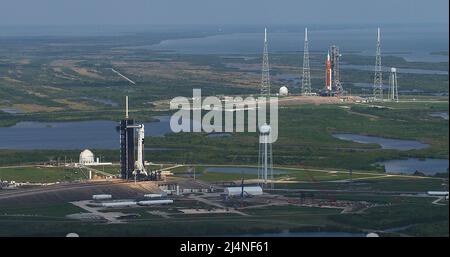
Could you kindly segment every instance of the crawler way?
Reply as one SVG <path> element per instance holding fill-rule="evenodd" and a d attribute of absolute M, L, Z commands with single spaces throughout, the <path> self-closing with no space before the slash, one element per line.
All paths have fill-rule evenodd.
<path fill-rule="evenodd" d="M 154 183 L 148 182 L 143 182 L 137 183 L 118 180 L 112 180 L 108 181 L 83 182 L 77 183 L 64 183 L 38 187 L 39 188 L 11 190 L 0 190 L 0 203 L 15 202 L 19 201 L 23 203 L 43 202 L 62 203 L 70 201 L 76 201 L 90 199 L 93 194 L 100 194 L 104 193 L 111 194 L 118 198 L 135 197 L 146 193 L 159 191 L 159 189 Z"/>

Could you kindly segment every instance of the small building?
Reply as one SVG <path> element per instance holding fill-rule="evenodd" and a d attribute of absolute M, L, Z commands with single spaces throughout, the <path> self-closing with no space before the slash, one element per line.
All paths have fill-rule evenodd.
<path fill-rule="evenodd" d="M 282 86 L 279 90 L 279 96 L 287 96 L 289 92 L 287 87 L 286 86 Z"/>
<path fill-rule="evenodd" d="M 84 149 L 80 154 L 79 160 L 79 164 L 86 165 L 88 165 L 94 163 L 94 156 L 93 152 L 87 149 Z"/>
<path fill-rule="evenodd" d="M 100 162 L 100 159 L 97 157 L 95 160 L 93 152 L 88 149 L 84 149 L 80 154 L 79 163 L 80 165 L 89 166 L 97 166 L 108 165 L 112 165 L 112 163 L 110 162 Z"/>
<path fill-rule="evenodd" d="M 240 187 L 226 187 L 224 190 L 224 194 L 228 196 L 229 197 L 237 196 L 241 196 L 242 192 L 244 193 L 244 196 L 251 196 L 262 195 L 263 193 L 262 187 L 258 186 L 244 186 L 243 188 L 239 186 Z"/>

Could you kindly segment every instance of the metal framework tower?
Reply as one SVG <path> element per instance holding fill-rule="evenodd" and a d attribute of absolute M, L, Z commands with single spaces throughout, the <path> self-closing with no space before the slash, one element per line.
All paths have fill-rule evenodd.
<path fill-rule="evenodd" d="M 375 72 L 373 90 L 373 95 L 374 101 L 383 101 L 383 87 L 382 76 L 381 55 L 381 39 L 380 28 L 378 28 L 377 33 L 376 55 Z"/>
<path fill-rule="evenodd" d="M 336 95 L 340 95 L 344 92 L 340 79 L 340 69 L 339 65 L 340 61 L 340 56 L 339 47 L 335 45 L 330 46 L 331 62 L 331 67 L 332 73 L 331 78 L 332 76 L 332 89 L 334 90 L 334 94 Z"/>
<path fill-rule="evenodd" d="M 301 94 L 304 95 L 310 95 L 311 93 L 311 82 L 310 73 L 309 54 L 308 33 L 307 28 L 305 28 L 304 52 L 303 61 L 303 72 L 301 88 Z"/>
<path fill-rule="evenodd" d="M 128 180 L 132 175 L 134 168 L 135 164 L 134 151 L 135 151 L 134 144 L 134 129 L 130 127 L 134 125 L 134 119 L 129 119 L 128 110 L 128 96 L 126 96 L 125 111 L 125 119 L 121 120 L 119 127 L 120 133 L 120 162 L 121 178 Z"/>
<path fill-rule="evenodd" d="M 269 67 L 268 44 L 267 33 L 267 29 L 265 27 L 264 40 L 263 60 L 262 67 L 262 71 L 261 90 L 261 96 L 265 96 L 269 97 L 270 95 L 270 86 Z"/>
<path fill-rule="evenodd" d="M 393 101 L 398 102 L 398 87 L 397 76 L 397 72 L 396 68 L 392 67 L 391 70 L 389 81 L 389 93 L 388 97 L 390 101 Z"/>
<path fill-rule="evenodd" d="M 267 187 L 268 178 L 270 180 L 271 186 L 273 189 L 273 167 L 272 144 L 269 142 L 271 130 L 271 127 L 265 123 L 259 128 L 260 133 L 259 142 L 259 155 L 258 176 L 258 180 L 262 182 L 262 187 Z"/>

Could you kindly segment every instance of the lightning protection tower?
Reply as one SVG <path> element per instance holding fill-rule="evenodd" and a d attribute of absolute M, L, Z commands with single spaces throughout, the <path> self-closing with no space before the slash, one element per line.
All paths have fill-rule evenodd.
<path fill-rule="evenodd" d="M 270 86 L 269 67 L 268 44 L 267 31 L 265 27 L 264 38 L 264 45 L 263 56 L 262 71 L 261 90 L 261 96 L 269 97 L 270 95 Z"/>
<path fill-rule="evenodd" d="M 393 67 L 392 66 L 389 81 L 389 96 L 388 94 L 389 100 L 393 101 L 398 102 L 398 90 L 397 73 L 397 69 Z"/>
<path fill-rule="evenodd" d="M 267 188 L 268 179 L 269 180 L 273 189 L 273 172 L 272 149 L 272 145 L 270 139 L 271 127 L 265 123 L 259 128 L 260 135 L 259 138 L 259 154 L 258 177 L 258 181 L 262 182 L 262 186 Z"/>
<path fill-rule="evenodd" d="M 375 72 L 373 90 L 373 97 L 374 101 L 383 101 L 383 93 L 382 76 L 381 55 L 381 39 L 380 28 L 378 28 L 377 33 L 376 55 Z"/>
<path fill-rule="evenodd" d="M 307 28 L 305 28 L 304 52 L 303 61 L 303 72 L 301 88 L 301 94 L 304 95 L 310 95 L 311 93 L 311 82 L 310 73 L 309 54 L 308 33 Z"/>

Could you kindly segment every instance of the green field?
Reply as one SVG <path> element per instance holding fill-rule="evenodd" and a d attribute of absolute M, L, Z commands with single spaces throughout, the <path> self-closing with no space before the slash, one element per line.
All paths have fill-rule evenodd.
<path fill-rule="evenodd" d="M 130 219 L 127 224 L 107 224 L 84 222 L 63 218 L 68 214 L 82 212 L 69 204 L 63 205 L 50 205 L 46 207 L 41 205 L 19 206 L 5 207 L 0 215 L 1 235 L 15 236 L 19 235 L 62 236 L 70 232 L 75 232 L 83 236 L 103 236 L 107 235 L 124 236 L 182 236 L 205 235 L 221 235 L 243 233 L 281 232 L 286 229 L 293 232 L 336 231 L 358 232 L 365 231 L 378 231 L 383 234 L 398 236 L 403 235 L 428 236 L 448 236 L 448 205 L 438 206 L 431 204 L 431 199 L 425 199 L 410 197 L 385 197 L 383 202 L 393 205 L 388 207 L 375 207 L 358 214 L 340 214 L 338 210 L 299 207 L 291 206 L 277 206 L 245 210 L 250 216 L 212 214 L 208 215 L 173 215 L 168 219 L 146 213 L 146 210 L 155 210 L 151 208 L 128 209 L 126 213 L 141 213 L 142 217 Z M 369 201 L 376 200 L 369 197 Z"/>
<path fill-rule="evenodd" d="M 14 181 L 19 182 L 49 183 L 57 182 L 61 182 L 72 181 L 83 179 L 87 179 L 87 173 L 74 168 L 52 167 L 24 167 L 14 168 L 2 167 L 0 170 L 0 180 Z"/>

